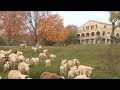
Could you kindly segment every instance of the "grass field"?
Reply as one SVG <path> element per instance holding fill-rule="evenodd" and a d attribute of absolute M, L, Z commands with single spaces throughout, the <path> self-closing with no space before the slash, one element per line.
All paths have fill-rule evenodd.
<path fill-rule="evenodd" d="M 39 79 L 41 73 L 45 71 L 53 72 L 59 74 L 59 68 L 61 60 L 66 59 L 72 59 L 76 58 L 79 59 L 81 64 L 90 66 L 94 68 L 94 69 L 91 75 L 91 79 L 115 79 L 120 78 L 120 45 L 87 45 L 71 45 L 67 46 L 47 46 L 42 49 L 48 48 L 50 54 L 52 53 L 56 55 L 58 57 L 56 57 L 54 62 L 52 62 L 51 66 L 48 68 L 45 67 L 45 64 L 40 64 L 38 68 L 37 69 L 33 66 L 31 64 L 30 69 L 30 71 L 29 76 L 33 78 L 34 79 Z M 16 49 L 22 51 L 24 56 L 27 58 L 36 57 L 40 54 L 38 53 L 33 51 L 30 46 L 24 49 L 22 49 L 17 46 L 0 46 L 0 51 L 1 49 L 3 50 Z M 5 79 L 7 78 L 8 70 L 7 72 L 3 72 L 3 66 L 4 65 L 0 64 L 0 75 Z M 17 67 L 16 68 L 17 70 Z"/>

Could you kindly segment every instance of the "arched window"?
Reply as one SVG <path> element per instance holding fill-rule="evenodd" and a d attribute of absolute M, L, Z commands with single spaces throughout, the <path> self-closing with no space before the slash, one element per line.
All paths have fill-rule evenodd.
<path fill-rule="evenodd" d="M 80 34 L 77 34 L 77 38 L 80 38 Z"/>
<path fill-rule="evenodd" d="M 86 37 L 89 37 L 89 33 L 86 33 Z"/>
<path fill-rule="evenodd" d="M 81 36 L 82 38 L 85 37 L 84 33 L 82 33 Z"/>
<path fill-rule="evenodd" d="M 94 32 L 93 33 L 92 31 L 91 36 L 94 36 Z"/>
<path fill-rule="evenodd" d="M 103 31 L 103 36 L 105 36 L 105 31 Z"/>
<path fill-rule="evenodd" d="M 98 30 L 96 33 L 97 36 L 100 36 L 100 32 Z"/>

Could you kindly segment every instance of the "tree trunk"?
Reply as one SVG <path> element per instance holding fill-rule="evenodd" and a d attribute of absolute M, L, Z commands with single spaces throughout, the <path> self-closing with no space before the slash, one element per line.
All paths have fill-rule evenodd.
<path fill-rule="evenodd" d="M 11 46 L 12 46 L 12 39 L 8 39 L 8 45 Z"/>
<path fill-rule="evenodd" d="M 115 22 L 112 22 L 112 26 L 111 39 L 111 44 L 114 44 L 115 40 L 114 39 L 114 34 L 115 26 Z"/>

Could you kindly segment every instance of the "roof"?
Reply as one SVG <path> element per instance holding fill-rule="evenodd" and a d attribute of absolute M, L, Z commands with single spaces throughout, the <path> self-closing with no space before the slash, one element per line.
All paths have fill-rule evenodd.
<path fill-rule="evenodd" d="M 113 26 L 110 24 L 101 22 L 92 20 L 88 20 L 90 21 L 102 24 L 110 25 Z"/>
<path fill-rule="evenodd" d="M 100 22 L 99 21 L 89 20 L 89 21 L 82 25 L 81 27 L 87 23 L 91 21 L 97 23 L 107 25 L 113 26 L 111 24 Z M 79 28 L 80 28 L 80 27 L 79 26 Z"/>

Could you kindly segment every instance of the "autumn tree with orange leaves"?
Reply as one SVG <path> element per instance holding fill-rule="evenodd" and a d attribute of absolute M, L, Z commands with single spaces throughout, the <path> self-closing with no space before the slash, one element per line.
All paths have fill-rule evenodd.
<path fill-rule="evenodd" d="M 37 31 L 37 32 L 39 36 L 39 41 L 43 42 L 47 40 L 47 41 L 56 42 L 63 42 L 66 38 L 67 40 L 68 30 L 64 27 L 63 23 L 63 19 L 58 15 L 56 15 L 50 14 L 50 15 L 41 19 L 38 24 Z"/>
<path fill-rule="evenodd" d="M 27 16 L 26 19 L 26 25 L 29 31 L 28 33 L 29 37 L 34 43 L 35 44 L 39 43 L 39 39 L 37 31 L 38 23 L 39 22 L 41 22 L 42 18 L 47 17 L 49 15 L 50 11 L 26 11 Z"/>
<path fill-rule="evenodd" d="M 23 11 L 0 11 L 0 30 L 2 31 L 0 31 L 2 35 L 6 37 L 8 41 L 8 44 L 11 45 L 12 45 L 12 39 L 14 39 L 14 38 L 18 40 L 24 39 L 23 38 L 23 36 L 26 29 L 26 26 L 24 22 L 26 15 L 27 14 Z"/>

